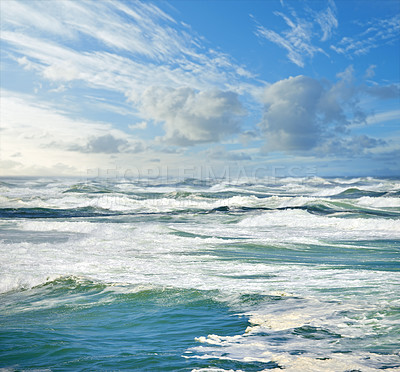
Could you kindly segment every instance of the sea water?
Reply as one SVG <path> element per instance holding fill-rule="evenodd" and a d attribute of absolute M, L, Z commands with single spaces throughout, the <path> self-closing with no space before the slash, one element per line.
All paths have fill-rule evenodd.
<path fill-rule="evenodd" d="M 272 370 L 305 371 L 399 371 L 400 299 L 399 249 L 400 245 L 400 180 L 367 178 L 345 179 L 298 178 L 224 181 L 220 180 L 151 180 L 3 179 L 0 184 L 0 368 L 5 371 L 40 370 L 52 371 L 127 370 L 150 371 L 255 371 Z"/>

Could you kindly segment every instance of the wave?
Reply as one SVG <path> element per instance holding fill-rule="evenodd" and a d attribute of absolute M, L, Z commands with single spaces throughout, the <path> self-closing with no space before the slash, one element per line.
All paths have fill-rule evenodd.
<path fill-rule="evenodd" d="M 347 184 L 345 185 L 353 184 L 357 184 L 362 181 L 362 178 L 352 178 L 348 179 L 342 178 L 335 178 L 331 180 L 333 181 L 331 182 L 338 184 Z"/>
<path fill-rule="evenodd" d="M 111 193 L 114 191 L 113 190 L 109 188 L 104 186 L 92 185 L 85 183 L 80 183 L 73 185 L 67 189 L 61 192 L 64 193 L 79 193 L 96 194 Z"/>
<path fill-rule="evenodd" d="M 358 198 L 367 196 L 370 197 L 378 197 L 382 196 L 386 194 L 386 192 L 370 191 L 353 187 L 351 188 L 346 189 L 338 194 L 332 195 L 332 197 L 337 198 L 354 199 L 358 199 Z"/>
<path fill-rule="evenodd" d="M 219 213 L 240 214 L 261 211 L 272 211 L 303 210 L 311 214 L 350 218 L 400 218 L 400 199 L 398 198 L 364 196 L 354 202 L 329 200 L 305 197 L 290 198 L 286 197 L 279 197 L 259 198 L 255 196 L 237 196 L 221 199 L 208 199 L 201 196 L 195 196 L 182 193 L 167 197 L 141 200 L 132 198 L 115 196 L 109 197 L 104 196 L 99 198 L 61 200 L 58 207 L 16 207 L 0 208 L 0 218 L 10 219 L 17 218 L 57 218 L 102 217 L 122 215 L 159 215 L 202 214 Z M 47 201 L 51 205 L 56 205 L 58 200 Z M 39 204 L 35 201 L 31 203 L 22 204 Z M 42 205 L 48 204 L 40 201 Z"/>
<path fill-rule="evenodd" d="M 3 207 L 14 208 L 24 207 L 31 208 L 72 208 L 95 207 L 117 211 L 139 210 L 157 212 L 178 209 L 211 209 L 224 206 L 233 207 L 268 207 L 285 206 L 274 203 L 278 197 L 284 203 L 286 198 L 296 201 L 299 197 L 320 198 L 330 200 L 352 200 L 356 201 L 365 197 L 377 198 L 396 197 L 399 192 L 399 184 L 393 181 L 361 181 L 356 184 L 343 184 L 322 179 L 297 179 L 278 179 L 273 182 L 245 183 L 247 182 L 203 182 L 192 180 L 181 182 L 143 184 L 143 182 L 122 183 L 98 182 L 78 182 L 71 180 L 67 182 L 31 182 L 32 186 L 23 181 L 15 186 L 7 188 L 2 194 L 1 201 Z"/>
<path fill-rule="evenodd" d="M 316 191 L 311 193 L 312 196 L 321 197 L 325 197 L 335 199 L 357 199 L 366 196 L 375 197 L 390 196 L 396 196 L 397 192 L 388 187 L 378 187 L 377 190 L 371 190 L 362 188 L 352 187 L 351 188 L 340 186 L 334 186 L 336 187 L 319 189 Z"/>
<path fill-rule="evenodd" d="M 115 215 L 115 213 L 97 208 L 89 207 L 84 207 L 80 208 L 64 209 L 40 208 L 0 208 L 0 218 L 8 219 L 23 218 L 31 219 L 40 218 L 72 218 L 79 217 L 110 216 Z"/>
<path fill-rule="evenodd" d="M 400 212 L 393 211 L 379 210 L 350 206 L 347 208 L 343 206 L 333 206 L 328 203 L 309 203 L 311 204 L 296 206 L 289 206 L 273 208 L 263 207 L 238 207 L 234 208 L 227 206 L 222 206 L 214 208 L 207 213 L 224 212 L 231 212 L 235 213 L 257 211 L 279 211 L 302 210 L 312 214 L 323 216 L 330 216 L 352 218 L 367 218 L 371 217 L 392 218 L 400 217 Z"/>
<path fill-rule="evenodd" d="M 185 304 L 197 304 L 197 306 L 203 306 L 207 303 L 214 302 L 215 304 L 226 302 L 217 290 L 203 290 L 155 285 L 145 283 L 141 284 L 136 284 L 120 282 L 113 282 L 109 283 L 81 276 L 68 275 L 49 278 L 43 278 L 40 283 L 37 279 L 31 282 L 27 281 L 23 284 L 20 281 L 15 283 L 7 289 L 3 282 L 2 294 L 4 301 L 8 301 L 5 295 L 10 295 L 21 294 L 31 303 L 30 310 L 33 304 L 37 308 L 47 308 L 61 306 L 75 307 L 83 303 L 96 305 L 106 302 L 138 302 L 143 306 L 147 302 L 153 302 L 165 305 L 172 304 L 176 305 L 180 303 Z M 26 301 L 21 301 L 20 307 L 14 303 L 13 311 L 17 312 L 27 310 L 27 305 Z"/>

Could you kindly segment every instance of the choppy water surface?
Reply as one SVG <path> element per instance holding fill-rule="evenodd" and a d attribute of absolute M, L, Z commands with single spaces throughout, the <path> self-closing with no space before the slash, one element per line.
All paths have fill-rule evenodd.
<path fill-rule="evenodd" d="M 291 371 L 398 371 L 400 367 L 399 345 L 400 323 L 399 253 L 400 243 L 400 180 L 367 178 L 347 179 L 308 178 L 233 182 L 186 180 L 182 182 L 154 180 L 150 181 L 121 181 L 62 179 L 0 179 L 0 367 L 11 371 L 35 369 L 59 371 L 63 370 L 238 371 L 286 370 Z"/>

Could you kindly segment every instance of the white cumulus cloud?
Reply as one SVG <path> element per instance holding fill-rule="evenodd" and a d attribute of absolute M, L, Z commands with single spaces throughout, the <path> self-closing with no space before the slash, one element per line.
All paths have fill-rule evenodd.
<path fill-rule="evenodd" d="M 264 151 L 306 152 L 314 150 L 321 154 L 324 150 L 328 153 L 337 152 L 348 153 L 352 148 L 355 154 L 361 154 L 361 147 L 370 148 L 376 146 L 382 146 L 386 143 L 366 136 L 351 137 L 350 128 L 359 122 L 366 124 L 367 114 L 359 106 L 358 97 L 360 93 L 366 91 L 365 87 L 355 85 L 353 78 L 353 70 L 351 66 L 342 73 L 338 74 L 339 80 L 334 84 L 302 75 L 282 80 L 266 87 L 263 100 L 264 104 L 264 116 L 259 126 L 265 140 Z"/>
<path fill-rule="evenodd" d="M 197 91 L 189 87 L 171 88 L 153 86 L 146 89 L 140 97 L 135 97 L 136 103 L 142 116 L 147 119 L 150 119 L 164 124 L 165 135 L 163 140 L 171 144 L 181 146 L 188 146 L 200 143 L 215 142 L 219 141 L 225 137 L 240 131 L 240 117 L 245 113 L 242 105 L 238 98 L 237 94 L 233 92 L 217 90 L 201 91 Z"/>

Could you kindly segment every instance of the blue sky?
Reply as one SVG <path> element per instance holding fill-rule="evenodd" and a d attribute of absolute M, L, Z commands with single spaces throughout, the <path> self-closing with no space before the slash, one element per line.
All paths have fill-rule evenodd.
<path fill-rule="evenodd" d="M 153 1 L 112 1 L 36 0 L 23 1 L 1 0 L 1 73 L 0 174 L 9 176 L 86 175 L 153 176 L 169 174 L 184 176 L 246 176 L 400 176 L 400 2 L 396 0 L 302 1 L 275 0 Z"/>

